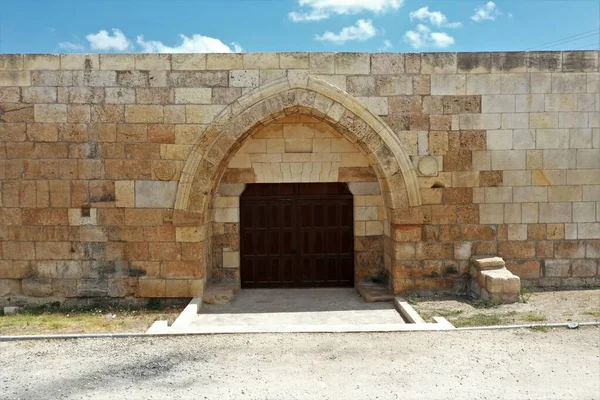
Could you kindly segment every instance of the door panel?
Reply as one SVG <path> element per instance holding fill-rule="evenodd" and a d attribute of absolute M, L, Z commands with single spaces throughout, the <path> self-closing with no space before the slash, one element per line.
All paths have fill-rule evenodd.
<path fill-rule="evenodd" d="M 353 236 L 353 211 L 352 196 L 343 184 L 249 184 L 240 201 L 241 275 L 242 287 L 341 287 L 353 286 L 354 275 Z"/>

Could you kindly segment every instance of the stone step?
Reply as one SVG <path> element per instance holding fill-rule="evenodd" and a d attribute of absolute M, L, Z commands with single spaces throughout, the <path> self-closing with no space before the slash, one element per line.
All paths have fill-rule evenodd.
<path fill-rule="evenodd" d="M 238 286 L 234 284 L 214 284 L 210 285 L 203 295 L 203 303 L 210 304 L 227 304 L 235 297 L 235 293 L 239 290 Z"/>
<path fill-rule="evenodd" d="M 358 284 L 358 291 L 360 295 L 364 298 L 367 303 L 378 302 L 390 302 L 394 300 L 394 295 L 392 291 L 385 285 L 371 282 L 362 282 Z"/>

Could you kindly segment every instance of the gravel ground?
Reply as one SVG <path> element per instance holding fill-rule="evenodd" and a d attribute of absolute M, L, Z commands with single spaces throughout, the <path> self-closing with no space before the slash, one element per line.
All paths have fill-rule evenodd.
<path fill-rule="evenodd" d="M 466 298 L 439 297 L 435 298 L 416 298 L 413 307 L 427 320 L 432 316 L 444 316 L 452 322 L 464 318 L 468 318 L 478 314 L 497 315 L 501 317 L 501 324 L 524 324 L 534 322 L 540 323 L 547 322 L 595 322 L 600 321 L 600 289 L 592 290 L 555 291 L 541 292 L 534 292 L 529 295 L 526 303 L 502 304 L 492 308 L 483 309 L 474 307 Z M 530 316 L 538 316 L 540 320 L 532 320 Z"/>
<path fill-rule="evenodd" d="M 7 342 L 0 342 L 0 399 L 7 399 L 282 399 L 512 399 L 600 399 L 600 328 L 589 327 L 575 330 L 553 329 L 546 332 L 527 330 L 386 333 L 382 334 L 293 334 L 227 335 L 130 339 L 95 339 Z"/>

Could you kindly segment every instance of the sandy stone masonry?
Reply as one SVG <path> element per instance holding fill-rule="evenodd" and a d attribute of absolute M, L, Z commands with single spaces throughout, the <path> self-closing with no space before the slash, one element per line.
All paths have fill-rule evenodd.
<path fill-rule="evenodd" d="M 525 285 L 556 288 L 600 286 L 600 76 L 598 51 L 511 53 L 373 53 L 117 54 L 0 55 L 0 304 L 55 299 L 123 299 L 201 296 L 207 285 L 218 282 L 239 284 L 239 197 L 248 182 L 345 182 L 355 196 L 355 280 L 384 275 L 396 293 L 453 291 L 464 287 L 472 258 L 493 255 L 503 257 L 507 269 Z"/>

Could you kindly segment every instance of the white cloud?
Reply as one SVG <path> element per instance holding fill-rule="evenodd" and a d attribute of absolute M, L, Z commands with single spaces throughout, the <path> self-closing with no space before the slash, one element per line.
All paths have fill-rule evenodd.
<path fill-rule="evenodd" d="M 416 49 L 430 46 L 438 48 L 445 48 L 450 46 L 455 43 L 454 38 L 446 33 L 444 32 L 431 32 L 431 29 L 422 24 L 418 24 L 416 30 L 410 30 L 405 33 L 404 37 L 404 41 Z"/>
<path fill-rule="evenodd" d="M 316 21 L 329 18 L 332 15 L 349 15 L 367 11 L 378 14 L 385 13 L 389 11 L 398 9 L 404 4 L 404 0 L 298 0 L 299 6 L 308 8 L 308 12 L 291 12 L 287 15 L 293 22 L 310 21 Z"/>
<path fill-rule="evenodd" d="M 85 48 L 85 46 L 81 44 L 65 41 L 67 42 L 59 42 L 58 44 L 59 48 L 60 48 L 66 51 L 73 51 L 71 52 L 83 51 Z"/>
<path fill-rule="evenodd" d="M 434 26 L 453 28 L 457 28 L 463 25 L 459 22 L 449 22 L 446 16 L 442 12 L 438 11 L 429 11 L 428 5 L 417 10 L 409 13 L 410 20 L 416 19 L 423 22 L 429 21 L 430 24 Z"/>
<path fill-rule="evenodd" d="M 97 33 L 93 34 L 92 33 L 87 35 L 86 38 L 89 41 L 91 49 L 96 50 L 109 50 L 124 51 L 130 48 L 133 45 L 119 29 L 112 29 L 113 35 L 109 34 L 106 30 L 101 30 Z"/>
<path fill-rule="evenodd" d="M 383 44 L 378 50 L 379 51 L 386 51 L 392 48 L 393 46 L 390 40 L 385 40 L 384 39 Z"/>
<path fill-rule="evenodd" d="M 496 4 L 492 1 L 490 1 L 484 5 L 480 6 L 475 9 L 475 14 L 471 18 L 474 22 L 479 22 L 487 20 L 491 20 L 492 21 L 496 19 L 496 17 L 502 15 L 499 9 L 497 9 Z"/>
<path fill-rule="evenodd" d="M 343 44 L 347 41 L 365 41 L 373 37 L 377 34 L 377 30 L 374 27 L 371 20 L 367 20 L 359 19 L 355 25 L 344 27 L 338 34 L 328 31 L 321 35 L 316 35 L 314 39 L 321 41 L 328 41 L 337 44 Z"/>
<path fill-rule="evenodd" d="M 235 43 L 231 43 L 231 46 L 224 44 L 221 40 L 198 34 L 193 34 L 190 38 L 183 34 L 179 34 L 181 41 L 179 44 L 173 47 L 166 45 L 159 41 L 150 40 L 146 41 L 142 35 L 137 36 L 137 44 L 141 46 L 143 52 L 152 53 L 223 53 L 242 52 L 243 50 L 239 44 Z"/>
<path fill-rule="evenodd" d="M 444 32 L 432 32 L 430 35 L 434 47 L 443 48 L 449 47 L 450 46 L 454 44 L 455 42 L 453 37 Z"/>

